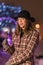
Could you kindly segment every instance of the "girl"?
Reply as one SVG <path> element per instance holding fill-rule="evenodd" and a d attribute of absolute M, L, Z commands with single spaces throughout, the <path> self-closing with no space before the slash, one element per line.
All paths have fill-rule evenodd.
<path fill-rule="evenodd" d="M 6 63 L 5 65 L 34 65 L 34 52 L 38 44 L 39 34 L 39 32 L 37 30 L 33 29 L 31 23 L 32 23 L 32 19 L 29 12 L 25 10 L 22 10 L 18 15 L 17 19 L 17 23 L 16 27 L 15 32 L 12 37 L 12 45 L 13 45 L 15 50 L 11 57 L 10 58 Z M 12 49 L 12 51 L 13 51 L 13 50 Z"/>

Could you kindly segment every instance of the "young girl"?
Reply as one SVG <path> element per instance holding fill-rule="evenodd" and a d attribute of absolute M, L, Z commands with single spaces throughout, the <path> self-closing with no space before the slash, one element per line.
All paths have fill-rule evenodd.
<path fill-rule="evenodd" d="M 39 34 L 39 32 L 37 30 L 33 29 L 31 23 L 32 23 L 32 19 L 29 12 L 25 10 L 22 10 L 18 15 L 17 19 L 17 23 L 16 27 L 15 32 L 12 37 L 12 45 L 13 45 L 15 50 L 11 57 L 10 58 L 6 63 L 5 65 L 34 65 L 34 52 L 38 44 Z M 13 50 L 12 49 L 12 51 L 13 51 Z"/>

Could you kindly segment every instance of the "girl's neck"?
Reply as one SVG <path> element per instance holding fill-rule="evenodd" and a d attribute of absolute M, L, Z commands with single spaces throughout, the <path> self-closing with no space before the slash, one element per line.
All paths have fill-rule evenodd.
<path fill-rule="evenodd" d="M 25 29 L 27 30 L 23 30 L 23 33 L 26 34 L 27 34 L 29 30 Z"/>

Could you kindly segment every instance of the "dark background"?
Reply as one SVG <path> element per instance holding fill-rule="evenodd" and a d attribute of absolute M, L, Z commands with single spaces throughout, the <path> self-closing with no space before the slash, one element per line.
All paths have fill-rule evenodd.
<path fill-rule="evenodd" d="M 0 2 L 4 2 L 6 4 L 16 6 L 21 6 L 23 10 L 24 9 L 28 10 L 28 11 L 32 14 L 30 15 L 36 18 L 36 22 L 33 24 L 39 23 L 40 25 L 40 34 L 42 38 L 39 45 L 38 49 L 36 50 L 37 54 L 35 55 L 43 55 L 43 0 L 0 0 Z M 37 53 L 37 51 L 38 51 L 38 52 Z"/>

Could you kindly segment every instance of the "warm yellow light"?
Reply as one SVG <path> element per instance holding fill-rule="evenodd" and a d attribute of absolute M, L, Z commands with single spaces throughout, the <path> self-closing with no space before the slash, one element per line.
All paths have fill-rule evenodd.
<path fill-rule="evenodd" d="M 40 24 L 36 24 L 35 26 L 37 29 L 40 28 Z"/>

